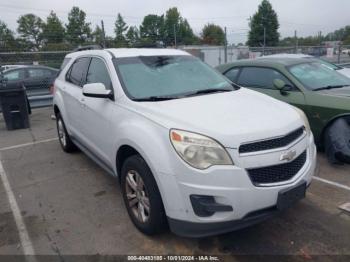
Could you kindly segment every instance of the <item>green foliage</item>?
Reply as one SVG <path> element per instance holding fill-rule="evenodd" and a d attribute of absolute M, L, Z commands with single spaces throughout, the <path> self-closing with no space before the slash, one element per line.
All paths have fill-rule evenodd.
<path fill-rule="evenodd" d="M 17 21 L 18 25 L 17 31 L 20 35 L 23 41 L 27 45 L 30 50 L 39 50 L 41 46 L 42 37 L 43 29 L 43 22 L 41 18 L 33 14 L 27 14 L 19 17 Z"/>
<path fill-rule="evenodd" d="M 164 41 L 167 46 L 175 46 L 175 33 L 176 35 L 176 39 L 177 45 L 185 45 L 194 44 L 197 40 L 187 20 L 181 17 L 179 12 L 176 7 L 174 7 L 167 10 L 165 17 L 164 26 Z"/>
<path fill-rule="evenodd" d="M 116 36 L 115 41 L 116 39 L 116 46 L 119 47 L 125 47 L 127 46 L 127 42 L 125 36 L 126 32 L 128 29 L 128 27 L 125 22 L 123 18 L 119 12 L 117 18 L 117 19 L 115 22 L 115 29 L 114 29 Z"/>
<path fill-rule="evenodd" d="M 130 26 L 126 34 L 126 40 L 128 44 L 129 47 L 135 47 L 140 40 L 139 34 L 139 30 L 134 26 Z"/>
<path fill-rule="evenodd" d="M 86 13 L 82 10 L 81 10 L 77 7 L 73 7 L 68 15 L 68 23 L 66 26 L 66 35 L 67 41 L 73 45 L 80 45 L 85 44 L 91 40 L 91 31 L 90 24 L 85 21 L 86 17 Z"/>
<path fill-rule="evenodd" d="M 0 20 L 0 51 L 5 51 L 12 50 L 16 49 L 16 43 L 15 38 L 13 32 L 9 29 L 5 23 Z"/>
<path fill-rule="evenodd" d="M 62 23 L 55 13 L 52 10 L 49 15 L 46 19 L 46 23 L 43 23 L 43 27 L 42 38 L 46 45 L 49 45 L 56 44 L 64 42 L 65 36 L 65 29 Z"/>
<path fill-rule="evenodd" d="M 101 27 L 97 25 L 96 25 L 95 29 L 92 33 L 92 40 L 94 44 L 96 44 L 101 45 L 103 42 L 103 32 Z"/>
<path fill-rule="evenodd" d="M 151 14 L 146 16 L 145 16 L 141 25 L 140 26 L 140 36 L 142 40 L 151 43 L 156 43 L 156 41 L 163 41 L 164 37 L 165 29 L 164 20 L 164 16 L 159 16 Z"/>
<path fill-rule="evenodd" d="M 249 24 L 250 28 L 247 44 L 253 47 L 264 46 L 264 27 L 266 30 L 266 46 L 276 46 L 279 41 L 279 32 L 278 34 L 279 25 L 278 18 L 276 13 L 273 9 L 272 6 L 268 0 L 263 0 L 259 6 L 257 12 L 253 16 Z"/>
<path fill-rule="evenodd" d="M 223 30 L 220 26 L 213 24 L 209 24 L 205 25 L 201 33 L 202 41 L 203 44 L 210 45 L 224 45 L 225 43 L 225 34 Z"/>

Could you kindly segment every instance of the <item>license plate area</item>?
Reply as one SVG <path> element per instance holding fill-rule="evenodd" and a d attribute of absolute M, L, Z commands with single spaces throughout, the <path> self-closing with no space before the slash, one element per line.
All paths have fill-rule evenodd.
<path fill-rule="evenodd" d="M 278 210 L 283 210 L 287 209 L 292 206 L 297 202 L 305 197 L 306 189 L 306 182 L 303 182 L 291 188 L 289 188 L 282 190 L 278 193 L 277 206 Z"/>

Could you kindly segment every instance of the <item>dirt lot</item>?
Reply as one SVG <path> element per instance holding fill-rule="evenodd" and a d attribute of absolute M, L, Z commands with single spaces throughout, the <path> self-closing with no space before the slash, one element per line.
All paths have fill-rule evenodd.
<path fill-rule="evenodd" d="M 189 239 L 178 237 L 170 233 L 154 237 L 147 237 L 138 232 L 129 219 L 123 204 L 117 180 L 109 176 L 86 156 L 81 153 L 67 154 L 62 151 L 56 138 L 55 122 L 50 119 L 51 109 L 35 109 L 31 118 L 32 129 L 12 131 L 6 131 L 4 120 L 0 117 L 0 171 L 8 180 L 7 188 L 0 181 L 0 254 L 22 254 L 24 250 L 31 250 L 37 254 L 54 254 L 58 255 L 77 254 L 145 254 L 149 255 L 162 254 L 224 254 L 226 258 L 231 257 L 238 261 L 246 260 L 245 254 L 262 255 L 298 255 L 295 259 L 310 259 L 319 255 L 347 255 L 350 261 L 350 214 L 338 210 L 339 205 L 350 201 L 350 166 L 330 166 L 325 159 L 324 155 L 320 153 L 318 157 L 318 169 L 317 176 L 325 180 L 314 179 L 305 199 L 289 210 L 274 218 L 258 225 L 232 233 L 203 239 Z M 322 260 L 347 259 L 342 256 L 322 256 Z M 14 199 L 9 198 L 9 188 L 13 193 Z M 14 204 L 20 209 L 14 212 Z M 21 239 L 27 246 L 21 246 Z M 18 221 L 23 223 L 22 227 L 18 225 Z M 27 233 L 30 237 L 24 240 Z"/>

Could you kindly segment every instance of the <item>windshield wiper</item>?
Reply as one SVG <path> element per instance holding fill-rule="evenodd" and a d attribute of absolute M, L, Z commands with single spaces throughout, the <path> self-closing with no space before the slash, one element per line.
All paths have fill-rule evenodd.
<path fill-rule="evenodd" d="M 215 93 L 220 92 L 228 92 L 233 91 L 233 89 L 223 88 L 210 88 L 208 89 L 198 90 L 194 92 L 192 92 L 184 96 L 193 96 L 203 94 Z"/>
<path fill-rule="evenodd" d="M 326 90 L 338 88 L 342 88 L 350 85 L 328 85 L 328 86 L 317 88 L 312 90 L 315 91 Z"/>
<path fill-rule="evenodd" d="M 163 101 L 175 99 L 177 99 L 180 97 L 172 96 L 149 96 L 151 97 L 140 98 L 136 98 L 132 100 L 135 101 L 140 102 L 147 101 Z"/>

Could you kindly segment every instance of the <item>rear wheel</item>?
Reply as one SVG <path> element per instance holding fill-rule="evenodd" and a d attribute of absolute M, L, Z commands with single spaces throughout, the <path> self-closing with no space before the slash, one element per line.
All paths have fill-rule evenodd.
<path fill-rule="evenodd" d="M 73 152 L 77 150 L 77 148 L 71 140 L 65 126 L 64 122 L 60 113 L 57 113 L 56 117 L 56 121 L 58 136 L 59 141 L 62 148 L 65 152 Z"/>
<path fill-rule="evenodd" d="M 121 173 L 121 184 L 123 197 L 129 216 L 136 227 L 145 234 L 150 235 L 162 232 L 167 227 L 166 219 L 162 201 L 156 182 L 148 166 L 142 157 L 138 155 L 133 155 L 124 162 Z"/>

